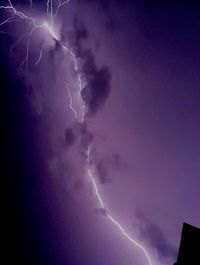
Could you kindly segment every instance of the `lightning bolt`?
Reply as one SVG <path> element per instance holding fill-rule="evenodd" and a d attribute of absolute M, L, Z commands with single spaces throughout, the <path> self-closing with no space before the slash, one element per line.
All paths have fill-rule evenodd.
<path fill-rule="evenodd" d="M 76 120 L 77 118 L 78 120 L 78 115 L 74 107 L 73 106 L 73 100 L 71 95 L 69 86 L 66 84 L 68 90 L 69 100 L 70 98 L 69 106 L 70 104 L 70 109 L 74 112 Z"/>
<path fill-rule="evenodd" d="M 79 97 L 81 100 L 83 106 L 83 110 L 82 111 L 80 120 L 78 119 L 76 119 L 82 123 L 84 122 L 85 114 L 85 104 L 83 100 L 82 99 L 81 93 L 83 85 L 82 87 L 82 81 L 81 76 L 78 65 L 78 61 L 75 54 L 72 50 L 64 45 L 62 45 L 63 50 L 67 53 L 70 54 L 74 63 L 74 67 L 76 74 L 77 72 L 77 76 L 79 91 Z M 71 106 L 72 104 L 72 97 L 71 99 Z M 76 111 L 75 111 L 76 113 L 78 112 Z"/>
<path fill-rule="evenodd" d="M 92 148 L 89 145 L 86 153 L 87 159 L 87 172 L 93 187 L 93 189 L 95 193 L 95 195 L 99 203 L 101 208 L 104 210 L 106 215 L 113 225 L 117 227 L 118 229 L 127 240 L 137 247 L 142 250 L 147 259 L 149 264 L 152 265 L 154 265 L 153 264 L 149 255 L 147 251 L 144 247 L 128 234 L 128 233 L 116 219 L 111 215 L 104 202 L 102 198 L 98 189 L 98 186 L 93 175 L 92 164 L 90 160 L 91 152 Z"/>
<path fill-rule="evenodd" d="M 57 5 L 56 10 L 54 14 L 54 17 L 56 17 L 58 13 L 60 8 L 71 1 L 72 0 L 69 0 L 61 2 L 61 0 L 59 0 L 59 4 Z"/>
<path fill-rule="evenodd" d="M 39 55 L 39 56 L 36 62 L 35 61 L 35 66 L 37 66 L 40 62 L 42 58 L 43 50 L 42 48 Z"/>
<path fill-rule="evenodd" d="M 36 18 L 28 15 L 23 12 L 16 9 L 12 4 L 11 0 L 8 0 L 8 5 L 4 5 L 0 6 L 0 10 L 12 11 L 9 17 L 0 23 L 0 26 L 10 23 L 18 21 L 25 19 L 31 22 L 32 26 L 31 30 L 17 42 L 18 45 L 23 38 L 27 38 L 26 53 L 25 57 L 21 63 L 19 67 L 22 67 L 26 63 L 26 73 L 28 73 L 29 55 L 30 46 L 32 37 L 35 31 L 40 29 L 44 29 L 54 40 L 58 41 L 65 54 L 69 54 L 71 56 L 74 66 L 75 71 L 77 75 L 78 86 L 79 92 L 79 97 L 81 101 L 81 105 L 84 107 L 81 113 L 80 118 L 78 118 L 78 112 L 73 107 L 73 100 L 70 94 L 69 87 L 68 89 L 68 93 L 70 100 L 70 109 L 75 113 L 75 117 L 78 121 L 83 122 L 85 115 L 85 104 L 82 99 L 81 95 L 82 87 L 82 82 L 80 73 L 78 65 L 78 61 L 74 52 L 68 47 L 60 42 L 58 34 L 54 31 L 54 20 L 58 14 L 60 8 L 70 2 L 70 0 L 63 1 L 59 0 L 59 1 L 54 14 L 53 7 L 53 0 L 47 0 L 46 5 L 46 10 L 47 14 L 50 14 L 50 23 L 46 22 L 48 21 L 41 22 Z M 43 52 L 43 48 L 41 48 L 38 58 L 35 63 L 35 67 L 40 63 L 42 56 Z M 34 2 L 30 1 L 31 9 Z M 2 31 L 1 34 L 6 34 L 6 32 Z"/>
<path fill-rule="evenodd" d="M 75 71 L 77 74 L 77 79 L 80 99 L 83 106 L 80 119 L 77 111 L 73 105 L 73 100 L 71 95 L 69 86 L 66 84 L 68 92 L 69 100 L 69 106 L 71 110 L 75 115 L 75 119 L 79 122 L 84 123 L 85 119 L 86 110 L 86 106 L 81 96 L 83 85 L 78 65 L 78 60 L 74 52 L 69 48 L 65 45 L 60 42 L 57 34 L 54 30 L 54 20 L 58 13 L 60 8 L 66 4 L 70 2 L 70 0 L 64 1 L 59 0 L 54 13 L 53 6 L 53 0 L 47 0 L 46 5 L 46 11 L 50 16 L 50 24 L 46 21 L 41 23 L 37 18 L 27 15 L 23 12 L 16 9 L 12 4 L 11 0 L 8 0 L 8 5 L 4 5 L 0 6 L 0 10 L 11 11 L 11 15 L 6 19 L 0 23 L 0 26 L 10 23 L 25 19 L 31 22 L 32 26 L 31 30 L 28 34 L 23 36 L 28 38 L 27 42 L 26 51 L 26 55 L 24 59 L 21 64 L 21 67 L 25 62 L 27 65 L 27 70 L 28 68 L 29 51 L 31 40 L 34 32 L 42 28 L 55 40 L 59 42 L 64 52 L 65 53 L 70 55 L 72 59 L 74 66 Z M 93 164 L 91 161 L 91 153 L 92 147 L 89 145 L 86 152 L 86 164 L 87 174 L 91 183 L 97 200 L 101 208 L 104 210 L 107 217 L 111 222 L 128 241 L 132 244 L 140 249 L 144 254 L 147 259 L 149 265 L 153 265 L 150 257 L 146 249 L 138 242 L 132 237 L 129 234 L 123 227 L 120 223 L 110 212 L 105 205 L 100 193 L 98 187 L 93 171 Z M 41 48 L 37 61 L 35 63 L 35 67 L 39 64 L 41 60 L 43 52 L 43 48 Z M 33 3 L 32 0 L 30 0 L 30 6 L 32 10 Z M 3 31 L 0 31 L 3 35 L 7 33 Z M 17 43 L 21 41 L 19 40 Z"/>

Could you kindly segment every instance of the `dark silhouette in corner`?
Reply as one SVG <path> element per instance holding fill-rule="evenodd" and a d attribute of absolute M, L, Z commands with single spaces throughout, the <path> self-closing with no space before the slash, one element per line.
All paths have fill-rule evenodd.
<path fill-rule="evenodd" d="M 185 223 L 184 222 L 183 226 L 181 239 L 178 256 L 177 261 L 174 265 L 200 265 L 200 229 L 189 224 Z"/>

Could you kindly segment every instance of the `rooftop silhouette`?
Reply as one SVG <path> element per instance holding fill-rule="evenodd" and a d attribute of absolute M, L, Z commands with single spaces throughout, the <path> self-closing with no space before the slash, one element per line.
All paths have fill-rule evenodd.
<path fill-rule="evenodd" d="M 185 223 L 184 222 L 182 232 L 180 245 L 178 254 L 177 261 L 174 265 L 200 265 L 200 229 L 189 224 Z"/>

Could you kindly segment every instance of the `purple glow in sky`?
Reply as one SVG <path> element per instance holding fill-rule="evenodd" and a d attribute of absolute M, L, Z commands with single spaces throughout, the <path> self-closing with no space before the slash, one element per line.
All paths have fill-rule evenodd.
<path fill-rule="evenodd" d="M 102 264 L 171 265 L 176 259 L 182 222 L 188 222 L 200 227 L 200 214 L 199 210 L 200 188 L 199 168 L 200 146 L 198 139 L 200 131 L 199 86 L 199 63 L 197 59 L 199 37 L 193 29 L 198 23 L 192 7 L 188 12 L 187 4 L 162 4 L 126 1 L 57 1 L 49 0 L 44 2 L 6 1 L 0 5 L 1 18 L 0 25 L 1 38 L 6 38 L 9 47 L 7 59 L 12 67 L 14 79 L 21 80 L 26 89 L 26 98 L 42 133 L 36 140 L 38 146 L 44 146 L 40 172 L 46 171 L 41 180 L 45 188 L 45 194 L 50 194 L 61 214 L 54 213 L 55 223 L 62 242 L 58 252 L 63 252 L 62 261 L 71 264 Z M 190 40 L 185 40 L 185 36 L 190 36 Z"/>

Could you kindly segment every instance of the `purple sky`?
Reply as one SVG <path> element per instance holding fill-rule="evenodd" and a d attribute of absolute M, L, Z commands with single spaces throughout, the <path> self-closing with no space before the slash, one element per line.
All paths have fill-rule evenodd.
<path fill-rule="evenodd" d="M 171 265 L 176 259 L 183 221 L 200 227 L 199 203 L 200 199 L 200 106 L 200 74 L 199 49 L 200 39 L 199 20 L 196 12 L 200 7 L 194 4 L 163 1 L 161 5 L 155 1 L 110 1 L 71 1 L 59 10 L 55 27 L 62 44 L 57 43 L 47 34 L 42 31 L 34 33 L 30 47 L 30 56 L 28 73 L 14 66 L 14 75 L 23 80 L 26 90 L 26 98 L 30 104 L 35 118 L 42 133 L 36 141 L 38 146 L 45 146 L 41 163 L 45 170 L 41 180 L 45 193 L 54 200 L 59 213 L 55 213 L 54 219 L 61 245 L 54 251 L 60 253 L 64 262 L 70 256 L 70 265 L 85 264 L 145 265 L 149 264 L 143 253 L 125 238 L 99 209 L 99 204 L 88 176 L 85 161 L 85 152 L 88 144 L 92 143 L 91 156 L 100 193 L 109 212 L 120 222 L 129 234 L 146 248 L 154 265 Z M 82 107 L 78 93 L 78 84 L 72 57 L 63 53 L 61 44 L 70 45 L 77 57 L 84 87 L 81 95 L 86 104 L 87 113 L 84 125 L 78 124 L 69 106 L 69 99 L 66 82 L 70 88 L 74 106 L 80 114 Z M 26 53 L 25 45 L 22 41 L 15 49 L 13 54 L 10 50 L 11 64 L 19 65 Z M 37 17 L 46 12 L 41 5 L 33 1 L 33 10 L 23 8 Z M 41 47 L 44 47 L 41 62 L 35 66 Z M 15 29 L 18 34 L 22 29 L 21 25 L 15 25 Z M 20 2 L 19 10 L 25 6 Z M 5 30 L 11 30 L 9 25 Z"/>

